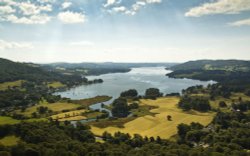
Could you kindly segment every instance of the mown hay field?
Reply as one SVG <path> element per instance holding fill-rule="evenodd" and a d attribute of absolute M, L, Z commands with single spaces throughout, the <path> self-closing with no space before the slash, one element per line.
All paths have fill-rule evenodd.
<path fill-rule="evenodd" d="M 51 116 L 53 120 L 58 119 L 59 121 L 63 121 L 67 120 L 70 121 L 74 121 L 86 119 L 86 117 L 82 115 L 82 114 L 86 112 L 86 110 L 75 110 L 77 111 L 72 111 L 58 114 Z"/>
<path fill-rule="evenodd" d="M 198 122 L 204 125 L 208 125 L 212 120 L 215 114 L 211 112 L 206 113 L 202 113 L 194 111 L 184 112 L 180 109 L 176 107 L 179 100 L 179 97 L 165 97 L 155 100 L 141 100 L 139 105 L 146 105 L 159 107 L 150 111 L 153 113 L 159 113 L 154 116 L 148 115 L 141 117 L 137 118 L 131 121 L 124 124 L 124 128 L 113 127 L 99 128 L 91 125 L 92 132 L 97 135 L 102 135 L 106 131 L 113 134 L 118 131 L 125 133 L 134 134 L 139 134 L 143 136 L 154 137 L 160 136 L 162 138 L 169 138 L 177 133 L 177 126 L 181 123 L 189 124 L 192 122 Z M 167 115 L 171 115 L 172 121 L 167 121 Z"/>

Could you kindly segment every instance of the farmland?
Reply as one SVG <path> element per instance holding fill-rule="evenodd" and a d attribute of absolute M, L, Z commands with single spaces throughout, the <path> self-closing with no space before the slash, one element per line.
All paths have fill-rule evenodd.
<path fill-rule="evenodd" d="M 103 128 L 99 128 L 95 126 L 91 127 L 92 132 L 97 135 L 102 135 L 102 133 L 106 131 L 113 134 L 118 131 L 125 133 L 134 134 L 139 134 L 143 136 L 151 136 L 155 137 L 159 136 L 163 138 L 169 138 L 177 133 L 177 128 L 178 124 L 183 123 L 188 124 L 192 122 L 198 122 L 204 125 L 208 125 L 212 120 L 215 114 L 211 112 L 206 113 L 202 113 L 194 111 L 184 112 L 178 108 L 177 109 L 177 104 L 180 98 L 176 97 L 163 97 L 165 98 L 160 98 L 156 100 L 146 100 L 144 99 L 140 101 L 140 105 L 157 106 L 155 107 L 159 107 L 150 111 L 153 113 L 157 113 L 155 116 L 147 115 L 146 116 L 137 118 L 124 124 L 124 128 L 120 128 L 113 126 Z M 167 115 L 169 115 L 172 117 L 172 121 L 168 121 L 166 118 Z"/>
<path fill-rule="evenodd" d="M 18 137 L 11 135 L 12 136 L 7 136 L 3 138 L 0 139 L 0 144 L 2 144 L 6 146 L 12 146 L 17 144 L 17 143 L 20 139 Z"/>
<path fill-rule="evenodd" d="M 14 119 L 10 117 L 0 116 L 0 125 L 11 124 L 16 124 L 20 122 L 19 120 Z"/>
<path fill-rule="evenodd" d="M 8 82 L 0 83 L 0 91 L 3 91 L 8 89 L 9 88 L 16 87 L 20 87 L 24 81 L 22 80 L 17 80 L 19 81 Z"/>

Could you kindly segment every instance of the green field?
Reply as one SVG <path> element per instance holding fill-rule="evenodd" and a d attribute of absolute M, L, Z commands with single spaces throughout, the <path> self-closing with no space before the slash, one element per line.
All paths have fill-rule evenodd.
<path fill-rule="evenodd" d="M 5 136 L 4 138 L 0 139 L 0 144 L 4 145 L 5 146 L 12 146 L 17 144 L 17 143 L 20 139 L 18 137 L 14 136 Z"/>
<path fill-rule="evenodd" d="M 8 82 L 0 83 L 0 91 L 2 91 L 7 90 L 10 86 L 10 88 L 15 87 L 20 87 L 24 81 L 22 80 L 17 80 L 19 81 Z"/>
<path fill-rule="evenodd" d="M 106 96 L 96 96 L 96 97 L 84 99 L 78 100 L 72 100 L 73 104 L 74 103 L 80 104 L 87 107 L 93 104 L 104 102 L 109 101 L 111 98 L 112 100 L 112 97 Z"/>
<path fill-rule="evenodd" d="M 62 88 L 67 86 L 65 85 L 60 82 L 56 81 L 57 82 L 52 82 L 46 85 L 49 87 L 56 88 Z"/>
<path fill-rule="evenodd" d="M 153 106 L 158 108 L 153 109 L 149 112 L 156 113 L 154 116 L 150 115 L 143 116 L 127 122 L 125 122 L 122 129 L 117 126 L 111 126 L 104 128 L 100 128 L 93 125 L 91 127 L 92 132 L 97 135 L 102 135 L 102 133 L 106 131 L 113 134 L 118 131 L 125 133 L 134 134 L 139 134 L 143 136 L 151 136 L 155 137 L 159 136 L 162 138 L 169 138 L 177 133 L 177 126 L 181 123 L 189 124 L 192 122 L 198 122 L 204 125 L 208 125 L 212 120 L 215 114 L 216 113 L 210 112 L 206 113 L 202 113 L 194 111 L 184 112 L 180 109 L 176 107 L 179 100 L 179 97 L 163 97 L 165 98 L 160 98 L 156 100 L 141 100 L 139 105 Z M 167 121 L 167 115 L 172 115 L 172 121 Z M 129 120 L 129 118 L 124 118 L 124 120 Z"/>
<path fill-rule="evenodd" d="M 0 125 L 11 124 L 16 124 L 20 122 L 20 120 L 17 120 L 10 117 L 0 116 Z"/>
<path fill-rule="evenodd" d="M 63 110 L 73 110 L 81 106 L 80 104 L 69 103 L 65 102 L 60 102 L 52 103 L 42 102 L 34 106 L 28 108 L 23 112 L 22 112 L 19 110 L 16 111 L 17 114 L 22 114 L 28 117 L 32 117 L 31 116 L 32 113 L 37 111 L 37 108 L 41 106 L 48 107 L 48 109 L 52 110 L 54 112 L 61 112 Z"/>

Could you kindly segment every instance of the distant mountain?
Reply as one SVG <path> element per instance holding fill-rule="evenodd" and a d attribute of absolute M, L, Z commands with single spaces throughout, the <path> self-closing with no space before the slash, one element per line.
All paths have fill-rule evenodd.
<path fill-rule="evenodd" d="M 250 71 L 250 61 L 234 60 L 198 60 L 196 61 L 191 61 L 181 64 L 180 64 L 170 67 L 170 69 L 174 71 L 181 70 L 215 70 L 232 71 Z"/>
<path fill-rule="evenodd" d="M 105 63 L 57 63 L 45 64 L 41 65 L 44 69 L 61 73 L 69 75 L 69 74 L 80 75 L 98 75 L 110 73 L 121 73 L 128 72 L 132 69 L 130 68 L 143 67 L 150 67 L 163 66 L 167 68 L 177 64 L 171 63 L 117 63 L 107 62 Z"/>
<path fill-rule="evenodd" d="M 81 79 L 81 77 L 77 76 L 71 76 L 63 75 L 59 73 L 51 71 L 46 70 L 42 68 L 41 67 L 40 65 L 29 63 L 21 63 L 15 62 L 5 59 L 0 58 L 0 83 L 10 81 L 23 80 L 40 82 L 44 82 L 59 81 L 67 83 L 68 81 L 73 80 L 71 81 L 75 80 L 76 81 Z"/>
<path fill-rule="evenodd" d="M 231 91 L 245 91 L 250 85 L 250 61 L 232 60 L 200 60 L 196 61 L 191 61 L 171 67 L 170 69 L 174 71 L 166 75 L 173 78 L 187 78 L 201 80 L 207 81 L 208 80 L 213 80 L 218 82 L 224 86 L 225 87 L 230 88 Z"/>
<path fill-rule="evenodd" d="M 174 65 L 176 65 L 176 63 L 115 63 L 111 62 L 99 63 L 66 63 L 60 62 L 62 63 L 58 63 L 44 64 L 42 66 L 58 67 L 65 68 L 83 68 L 90 69 L 101 68 L 110 69 L 108 68 L 115 69 L 124 69 L 138 67 L 154 67 L 159 66 L 170 67 Z"/>

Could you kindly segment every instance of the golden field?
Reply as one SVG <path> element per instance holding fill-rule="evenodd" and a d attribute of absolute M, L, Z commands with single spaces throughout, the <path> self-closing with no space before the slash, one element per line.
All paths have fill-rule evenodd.
<path fill-rule="evenodd" d="M 92 131 L 95 135 L 102 135 L 102 133 L 106 131 L 113 134 L 118 131 L 125 133 L 134 134 L 139 134 L 143 136 L 154 137 L 160 136 L 162 138 L 169 138 L 177 133 L 177 126 L 181 123 L 188 124 L 192 122 L 198 122 L 204 125 L 208 125 L 212 120 L 215 114 L 211 112 L 206 113 L 202 113 L 194 111 L 184 112 L 180 109 L 176 107 L 179 100 L 179 97 L 165 97 L 155 100 L 146 100 L 144 99 L 140 101 L 140 105 L 146 105 L 159 107 L 150 111 L 157 114 L 153 116 L 149 115 L 142 117 L 137 118 L 124 124 L 124 128 L 113 127 L 99 128 L 94 126 L 90 126 Z M 167 115 L 172 115 L 172 121 L 167 121 Z"/>
<path fill-rule="evenodd" d="M 86 112 L 86 110 L 75 110 L 77 111 L 72 111 L 64 113 L 62 113 L 51 116 L 53 120 L 58 119 L 59 121 L 63 121 L 67 120 L 70 121 L 74 121 L 86 119 L 86 117 L 81 114 Z"/>
<path fill-rule="evenodd" d="M 75 109 L 80 106 L 82 105 L 78 104 L 64 102 L 48 103 L 44 101 L 36 105 L 28 108 L 23 112 L 22 112 L 19 110 L 16 111 L 17 114 L 22 114 L 26 116 L 31 117 L 31 115 L 32 113 L 37 111 L 37 108 L 41 106 L 48 107 L 48 109 L 52 110 L 54 112 L 61 112 L 63 110 L 70 110 Z"/>

